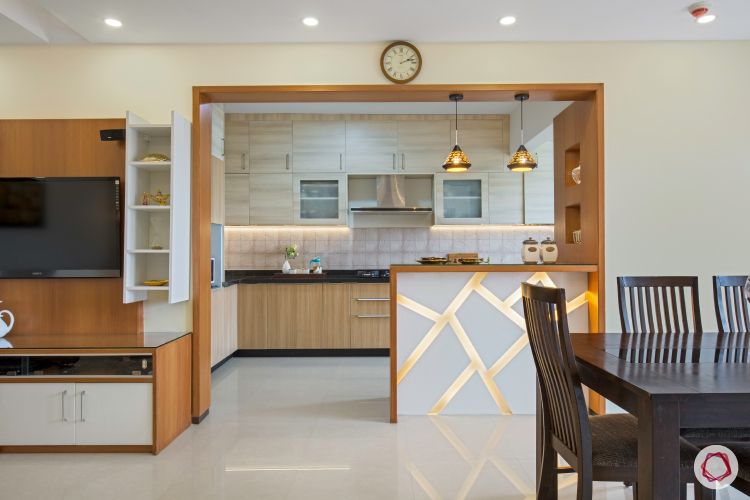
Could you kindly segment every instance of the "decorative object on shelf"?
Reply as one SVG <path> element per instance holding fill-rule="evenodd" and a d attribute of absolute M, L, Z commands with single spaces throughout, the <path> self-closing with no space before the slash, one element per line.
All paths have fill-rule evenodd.
<path fill-rule="evenodd" d="M 443 257 L 423 257 L 419 259 L 418 258 L 417 262 L 423 265 L 442 265 L 448 263 L 448 259 Z"/>
<path fill-rule="evenodd" d="M 540 259 L 538 254 L 540 254 L 538 241 L 530 237 L 523 241 L 522 254 L 522 260 L 524 264 L 534 264 L 538 263 Z"/>
<path fill-rule="evenodd" d="M 387 46 L 382 53 L 380 61 L 381 70 L 386 78 L 394 83 L 403 84 L 410 82 L 420 73 L 422 65 L 422 60 L 420 52 L 413 44 L 403 41 L 395 41 Z"/>
<path fill-rule="evenodd" d="M 577 185 L 581 184 L 581 166 L 580 164 L 571 170 L 571 177 L 572 179 Z"/>
<path fill-rule="evenodd" d="M 156 153 L 148 153 L 137 161 L 144 162 L 155 162 L 153 163 L 162 162 L 170 162 L 170 157 L 164 154 Z"/>
<path fill-rule="evenodd" d="M 548 237 L 541 242 L 541 257 L 542 263 L 547 264 L 553 264 L 557 262 L 558 256 L 558 248 L 555 241 Z"/>
<path fill-rule="evenodd" d="M 153 250 L 162 250 L 163 248 L 162 246 L 158 244 L 155 244 L 150 247 Z"/>
<path fill-rule="evenodd" d="M 459 258 L 457 262 L 463 265 L 472 265 L 489 264 L 489 258 L 480 258 L 476 257 L 478 258 Z"/>
<path fill-rule="evenodd" d="M 573 243 L 577 244 L 582 244 L 582 231 L 579 229 L 572 232 Z"/>
<path fill-rule="evenodd" d="M 142 201 L 142 205 L 146 206 L 150 205 L 151 197 L 150 193 L 146 192 L 143 193 Z"/>
<path fill-rule="evenodd" d="M 454 147 L 447 157 L 442 167 L 445 171 L 453 173 L 456 172 L 465 172 L 472 166 L 466 154 L 462 150 L 458 144 L 458 102 L 463 99 L 463 94 L 451 94 L 448 98 L 455 102 L 455 145 Z"/>
<path fill-rule="evenodd" d="M 299 255 L 298 246 L 297 244 L 292 244 L 285 247 L 285 260 L 282 266 L 282 273 L 289 274 L 293 272 L 293 268 L 289 262 L 289 259 L 294 259 Z"/>
<path fill-rule="evenodd" d="M 156 194 L 151 197 L 152 199 L 157 205 L 161 206 L 165 206 L 169 205 L 170 195 L 168 194 L 163 194 L 160 189 L 158 189 Z"/>
<path fill-rule="evenodd" d="M 7 310 L 2 310 L 0 313 L 0 338 L 1 338 L 8 334 L 12 330 L 14 323 L 14 316 L 11 311 Z M 2 318 L 7 315 L 9 323 L 6 323 L 5 319 Z"/>
<path fill-rule="evenodd" d="M 448 253 L 447 255 L 448 263 L 453 264 L 459 264 L 461 259 L 478 259 L 479 257 L 478 253 L 474 252 L 467 252 L 465 253 Z"/>
<path fill-rule="evenodd" d="M 520 121 L 521 137 L 521 144 L 510 160 L 507 166 L 512 172 L 528 172 L 537 167 L 537 162 L 533 155 L 525 148 L 524 143 L 523 112 L 523 102 L 529 99 L 529 93 L 519 93 L 515 95 L 515 100 L 520 101 L 521 105 L 520 113 L 521 117 Z"/>
<path fill-rule="evenodd" d="M 145 280 L 143 283 L 144 286 L 150 286 L 154 287 L 161 286 L 167 286 L 169 281 L 166 279 L 157 279 L 153 280 Z"/>
<path fill-rule="evenodd" d="M 322 274 L 323 268 L 322 269 L 321 258 L 319 257 L 314 257 L 314 258 L 310 260 L 309 265 L 310 272 L 316 274 Z"/>

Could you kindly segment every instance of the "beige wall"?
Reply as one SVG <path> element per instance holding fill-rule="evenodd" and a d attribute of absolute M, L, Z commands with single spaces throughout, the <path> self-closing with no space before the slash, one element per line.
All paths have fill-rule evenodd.
<path fill-rule="evenodd" d="M 699 274 L 702 287 L 705 326 L 714 327 L 710 296 L 710 276 L 714 273 L 750 273 L 748 210 L 740 204 L 750 205 L 750 162 L 745 148 L 750 135 L 748 85 L 750 81 L 750 42 L 423 44 L 424 69 L 415 83 L 605 82 L 607 298 L 608 325 L 617 328 L 615 277 L 621 274 Z M 385 83 L 377 63 L 382 44 L 302 45 L 0 47 L 0 118 L 122 117 L 127 108 L 152 121 L 167 121 L 171 108 L 190 116 L 191 86 L 214 84 L 340 84 Z M 189 315 L 179 309 L 175 320 L 189 321 Z M 164 318 L 163 308 L 155 311 Z"/>

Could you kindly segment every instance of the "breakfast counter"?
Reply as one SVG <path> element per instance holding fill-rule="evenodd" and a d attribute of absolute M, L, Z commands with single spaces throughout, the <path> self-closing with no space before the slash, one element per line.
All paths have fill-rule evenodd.
<path fill-rule="evenodd" d="M 475 414 L 533 414 L 535 410 L 535 371 L 525 332 L 520 284 L 524 282 L 566 288 L 570 330 L 581 333 L 596 331 L 598 322 L 597 291 L 598 266 L 593 265 L 546 264 L 470 265 L 391 265 L 391 421 L 396 422 L 398 415 Z"/>

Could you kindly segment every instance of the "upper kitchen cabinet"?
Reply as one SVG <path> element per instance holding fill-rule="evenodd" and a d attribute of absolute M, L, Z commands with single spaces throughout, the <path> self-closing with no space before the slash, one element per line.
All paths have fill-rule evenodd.
<path fill-rule="evenodd" d="M 346 144 L 345 165 L 348 173 L 362 174 L 381 173 L 396 173 L 397 166 L 398 127 L 396 121 L 382 120 L 348 120 L 346 124 Z"/>
<path fill-rule="evenodd" d="M 510 172 L 495 173 L 488 173 L 489 185 L 489 224 L 524 224 L 523 174 Z"/>
<path fill-rule="evenodd" d="M 489 173 L 473 173 L 447 174 L 435 174 L 435 218 L 436 224 L 487 224 L 489 220 Z"/>
<path fill-rule="evenodd" d="M 225 114 L 224 139 L 224 151 L 225 169 L 226 173 L 249 173 L 248 164 L 250 149 L 248 122 L 244 114 Z"/>
<path fill-rule="evenodd" d="M 250 189 L 249 184 L 250 180 L 250 176 L 246 174 L 226 174 L 224 183 L 225 187 L 224 198 L 225 202 L 224 219 L 224 224 L 229 225 L 249 225 L 250 203 Z"/>
<path fill-rule="evenodd" d="M 508 157 L 507 120 L 500 118 L 480 115 L 469 118 L 459 117 L 459 144 L 469 157 L 472 165 L 470 171 L 475 172 L 501 172 L 505 170 Z M 456 120 L 451 120 L 450 128 L 454 130 Z"/>
<path fill-rule="evenodd" d="M 347 176 L 343 174 L 320 174 L 294 174 L 293 179 L 294 185 L 293 189 L 294 195 L 294 223 L 301 225 L 346 225 L 347 219 Z"/>
<path fill-rule="evenodd" d="M 422 120 L 418 121 L 406 120 L 398 122 L 398 141 L 397 166 L 399 173 L 433 173 L 441 171 L 441 167 L 451 148 L 450 122 L 447 118 L 438 120 Z"/>
<path fill-rule="evenodd" d="M 346 127 L 344 121 L 310 120 L 312 121 L 294 121 L 292 127 L 292 135 L 293 151 L 292 160 L 294 173 L 307 172 L 343 172 L 346 137 Z"/>
<path fill-rule="evenodd" d="M 292 174 L 250 174 L 249 179 L 249 225 L 287 225 L 293 223 L 293 193 Z"/>
<path fill-rule="evenodd" d="M 249 154 L 247 162 L 249 173 L 291 173 L 292 133 L 292 121 L 249 121 L 248 125 L 249 137 Z"/>
<path fill-rule="evenodd" d="M 223 104 L 217 103 L 212 105 L 212 128 L 211 137 L 212 141 L 211 150 L 214 157 L 224 160 L 225 152 L 225 116 Z"/>
<path fill-rule="evenodd" d="M 538 167 L 530 172 L 523 174 L 524 179 L 525 224 L 554 224 L 554 169 L 553 146 L 552 141 L 548 141 L 535 148 L 533 152 L 537 155 Z"/>

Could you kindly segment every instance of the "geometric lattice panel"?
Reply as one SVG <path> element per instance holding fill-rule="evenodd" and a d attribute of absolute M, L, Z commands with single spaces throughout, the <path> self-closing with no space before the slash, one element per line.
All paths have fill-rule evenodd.
<path fill-rule="evenodd" d="M 397 283 L 397 358 L 398 414 L 533 414 L 535 409 L 535 375 L 523 318 L 520 283 L 525 282 L 565 288 L 571 332 L 588 332 L 587 273 L 507 273 L 503 272 L 435 273 L 400 273 Z"/>

